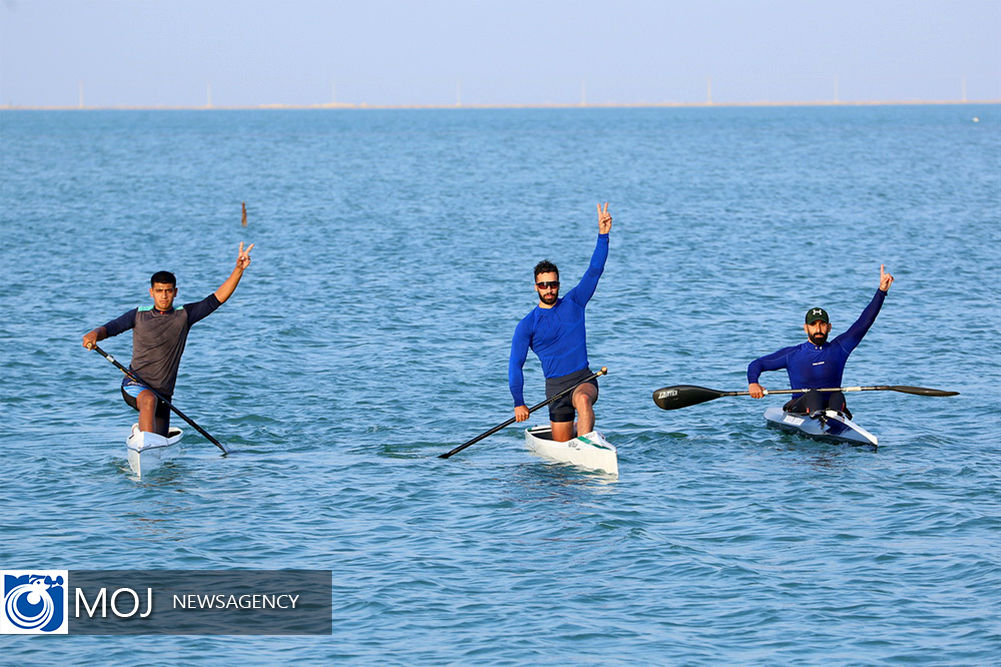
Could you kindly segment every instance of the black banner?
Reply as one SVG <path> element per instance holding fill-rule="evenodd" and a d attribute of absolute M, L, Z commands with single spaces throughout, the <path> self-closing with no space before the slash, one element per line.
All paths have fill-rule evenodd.
<path fill-rule="evenodd" d="M 329 635 L 332 631 L 332 572 L 325 570 L 70 570 L 68 578 L 68 634 L 113 635 L 148 634 L 196 635 Z"/>

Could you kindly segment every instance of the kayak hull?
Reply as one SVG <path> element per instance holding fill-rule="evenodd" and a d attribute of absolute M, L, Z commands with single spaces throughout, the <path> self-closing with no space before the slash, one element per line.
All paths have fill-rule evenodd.
<path fill-rule="evenodd" d="M 571 464 L 585 469 L 601 471 L 611 475 L 618 475 L 617 450 L 599 432 L 594 431 L 566 442 L 557 442 L 552 439 L 551 427 L 547 425 L 539 425 L 526 430 L 526 447 L 533 453 L 541 457 L 554 462 Z"/>
<path fill-rule="evenodd" d="M 133 472 L 140 477 L 153 471 L 160 467 L 162 463 L 175 457 L 180 451 L 180 441 L 183 434 L 181 430 L 176 428 L 170 428 L 167 437 L 153 433 L 140 431 L 137 424 L 134 424 L 130 435 L 126 442 L 128 463 Z"/>
<path fill-rule="evenodd" d="M 819 410 L 810 415 L 787 412 L 778 407 L 771 407 L 765 410 L 764 416 L 770 426 L 823 441 L 872 446 L 878 445 L 878 438 L 867 431 L 847 417 L 844 413 L 833 410 Z"/>

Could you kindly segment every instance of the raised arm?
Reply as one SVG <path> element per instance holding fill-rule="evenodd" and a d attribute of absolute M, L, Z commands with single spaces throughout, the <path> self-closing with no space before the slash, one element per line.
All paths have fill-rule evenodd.
<path fill-rule="evenodd" d="M 608 203 L 606 202 L 603 209 L 600 203 L 597 207 L 599 224 L 599 233 L 595 249 L 588 267 L 577 286 L 568 292 L 566 298 L 572 300 L 583 308 L 593 295 L 607 259 L 609 244 L 609 235 L 612 223 L 612 218 L 608 211 Z"/>
<path fill-rule="evenodd" d="M 251 264 L 250 252 L 255 244 L 250 244 L 245 251 L 243 242 L 241 242 L 239 248 L 235 267 L 230 275 L 222 285 L 216 290 L 214 294 L 220 304 L 225 303 L 235 290 L 241 279 L 244 271 Z"/>
<path fill-rule="evenodd" d="M 870 302 L 856 321 L 842 334 L 834 340 L 850 353 L 861 341 L 873 324 L 883 304 L 888 290 L 894 280 L 893 276 L 885 272 L 885 265 L 880 266 L 880 280 L 879 287 Z"/>

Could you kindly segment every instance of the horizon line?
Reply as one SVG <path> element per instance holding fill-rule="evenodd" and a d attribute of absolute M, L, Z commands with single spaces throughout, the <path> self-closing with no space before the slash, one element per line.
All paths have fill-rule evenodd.
<path fill-rule="evenodd" d="M 30 105 L 0 104 L 0 110 L 19 111 L 35 111 L 166 110 L 323 110 L 410 110 L 521 109 L 670 108 L 757 107 L 888 106 L 953 105 L 1001 105 L 1001 99 L 969 100 L 916 100 L 861 100 L 855 101 L 835 100 L 721 102 L 715 101 L 691 102 L 579 103 L 546 103 L 476 104 L 379 104 L 334 102 L 310 104 L 291 104 L 277 103 L 250 105 Z"/>

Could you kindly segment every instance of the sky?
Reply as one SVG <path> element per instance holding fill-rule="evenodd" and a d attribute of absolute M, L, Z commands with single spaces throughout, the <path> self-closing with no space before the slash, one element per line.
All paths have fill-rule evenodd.
<path fill-rule="evenodd" d="M 86 106 L 203 106 L 211 95 L 213 106 L 304 105 L 333 102 L 376 105 L 534 104 L 705 102 L 710 79 L 713 102 L 854 101 L 951 100 L 962 98 L 964 77 L 968 100 L 1001 100 L 1001 0 L 348 0 L 0 0 L 0 106 L 77 106 L 82 95 Z"/>

